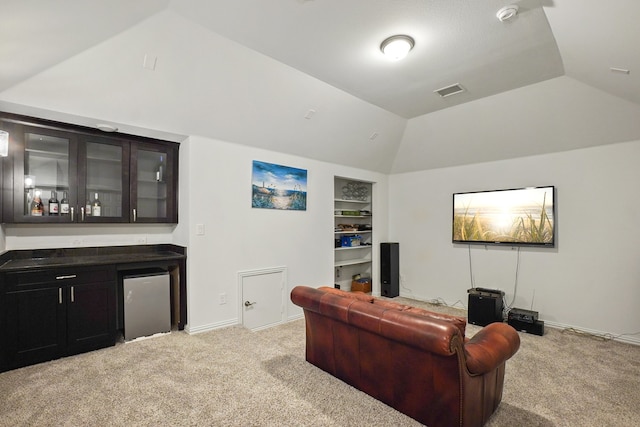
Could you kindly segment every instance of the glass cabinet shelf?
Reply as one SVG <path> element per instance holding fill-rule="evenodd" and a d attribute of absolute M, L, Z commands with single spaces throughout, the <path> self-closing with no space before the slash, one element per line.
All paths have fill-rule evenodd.
<path fill-rule="evenodd" d="M 162 197 L 144 196 L 139 196 L 138 198 L 141 200 L 161 201 L 167 200 L 167 198 L 166 197 Z"/>
<path fill-rule="evenodd" d="M 91 194 L 95 192 L 105 192 L 122 194 L 122 189 L 118 187 L 113 187 L 102 185 L 90 185 L 87 193 Z"/>
<path fill-rule="evenodd" d="M 94 162 L 111 163 L 120 163 L 123 161 L 120 159 L 113 159 L 97 157 L 87 157 L 87 160 Z"/>
<path fill-rule="evenodd" d="M 68 153 L 60 153 L 52 151 L 43 150 L 37 149 L 30 149 L 25 149 L 25 153 L 27 153 L 31 156 L 38 158 L 62 159 L 68 159 Z"/>

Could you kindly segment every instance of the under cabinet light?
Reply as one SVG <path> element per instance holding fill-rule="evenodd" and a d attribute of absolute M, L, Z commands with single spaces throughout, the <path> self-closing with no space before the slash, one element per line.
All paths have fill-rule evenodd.
<path fill-rule="evenodd" d="M 8 155 L 9 135 L 9 133 L 8 132 L 1 130 L 0 131 L 0 156 L 5 157 L 9 156 Z"/>
<path fill-rule="evenodd" d="M 96 127 L 100 130 L 104 132 L 108 132 L 109 133 L 118 131 L 118 128 L 114 126 L 107 124 L 97 124 Z"/>

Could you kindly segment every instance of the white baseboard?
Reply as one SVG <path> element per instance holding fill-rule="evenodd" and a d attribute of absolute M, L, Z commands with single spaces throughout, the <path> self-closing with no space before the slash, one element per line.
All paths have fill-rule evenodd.
<path fill-rule="evenodd" d="M 579 332 L 596 336 L 603 337 L 603 338 L 635 345 L 640 345 L 640 337 L 632 335 L 624 334 L 616 334 L 570 325 L 555 322 L 545 321 L 545 326 L 551 327 L 555 329 L 573 329 Z"/>
<path fill-rule="evenodd" d="M 548 321 L 544 319 L 539 319 L 545 321 L 545 327 L 550 327 L 556 329 L 573 329 L 580 332 L 584 332 L 584 333 L 598 336 L 615 341 L 636 345 L 640 345 L 640 336 L 636 335 L 622 334 L 617 334 L 590 329 L 577 326 Z M 411 295 L 403 295 L 401 292 L 400 296 L 403 297 L 429 303 L 433 300 L 419 296 Z M 452 307 L 466 310 L 467 309 L 457 306 L 456 304 L 447 306 Z M 631 331 L 635 333 L 639 331 Z"/>
<path fill-rule="evenodd" d="M 239 325 L 240 323 L 238 319 L 231 319 L 224 321 L 196 327 L 191 327 L 188 325 L 185 326 L 185 331 L 190 335 L 202 333 L 214 330 L 231 326 Z M 283 322 L 279 322 L 277 325 L 286 323 L 304 318 L 304 314 L 301 313 L 296 315 L 287 317 L 287 319 Z M 269 327 L 276 326 L 276 324 L 272 325 L 267 326 Z"/>
<path fill-rule="evenodd" d="M 189 334 L 196 334 L 206 332 L 213 330 L 227 327 L 232 326 L 239 324 L 238 319 L 231 319 L 224 321 L 211 324 L 194 327 L 191 327 L 188 325 L 185 326 L 185 331 Z"/>
<path fill-rule="evenodd" d="M 303 319 L 304 317 L 304 313 L 301 313 L 293 316 L 289 316 L 287 319 L 287 322 L 295 321 L 296 320 Z"/>

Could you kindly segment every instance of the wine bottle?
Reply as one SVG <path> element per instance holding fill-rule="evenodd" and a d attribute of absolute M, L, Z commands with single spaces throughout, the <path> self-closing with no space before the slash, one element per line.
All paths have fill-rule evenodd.
<path fill-rule="evenodd" d="M 68 198 L 68 193 L 69 192 L 65 191 L 63 193 L 63 197 L 60 202 L 60 215 L 69 215 L 70 211 L 69 201 Z"/>
<path fill-rule="evenodd" d="M 88 197 L 85 203 L 85 215 L 87 216 L 91 216 L 92 206 L 92 202 L 91 202 Z"/>
<path fill-rule="evenodd" d="M 59 215 L 59 209 L 60 207 L 56 191 L 51 190 L 51 196 L 48 202 L 48 214 L 51 216 L 55 216 Z"/>
<path fill-rule="evenodd" d="M 44 206 L 41 200 L 40 193 L 40 191 L 36 191 L 35 194 L 32 204 L 31 209 L 31 215 L 34 216 L 43 216 L 44 210 Z"/>
<path fill-rule="evenodd" d="M 164 166 L 163 161 L 163 157 L 161 154 L 160 159 L 160 161 L 158 167 L 156 171 L 156 181 L 158 182 L 162 182 L 163 180 L 163 172 Z"/>
<path fill-rule="evenodd" d="M 95 197 L 92 203 L 91 210 L 91 215 L 94 216 L 101 216 L 101 203 L 98 197 L 98 193 L 95 193 Z"/>

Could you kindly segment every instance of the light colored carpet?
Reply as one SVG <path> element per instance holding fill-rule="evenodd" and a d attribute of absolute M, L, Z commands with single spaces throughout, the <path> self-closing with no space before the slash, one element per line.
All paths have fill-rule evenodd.
<path fill-rule="evenodd" d="M 258 332 L 250 332 L 239 325 L 196 335 L 177 332 L 151 339 L 126 344 L 7 372 L 0 374 L 0 425 L 5 426 L 404 426 L 419 426 L 417 422 L 316 368 L 304 360 L 304 321 L 299 320 Z M 503 426 L 637 426 L 640 419 L 640 347 L 609 341 L 605 342 L 548 329 L 544 337 L 521 334 L 522 343 L 520 351 L 508 361 L 503 402 L 486 426 L 492 427 Z M 398 298 L 396 301 L 464 315 L 461 311 Z M 468 336 L 481 329 L 470 324 Z"/>

